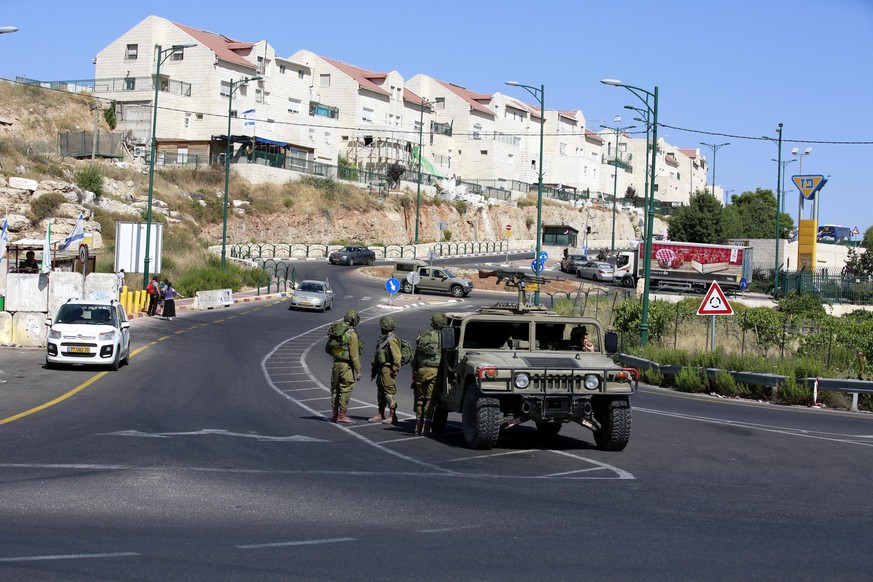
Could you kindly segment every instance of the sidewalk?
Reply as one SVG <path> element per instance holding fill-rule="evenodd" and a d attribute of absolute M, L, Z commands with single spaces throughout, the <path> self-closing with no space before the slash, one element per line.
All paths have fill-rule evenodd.
<path fill-rule="evenodd" d="M 268 300 L 273 299 L 290 296 L 292 291 L 269 293 L 262 293 L 259 295 L 257 290 L 249 290 L 233 293 L 233 304 Z M 194 297 L 185 297 L 187 298 L 175 300 L 177 314 L 180 312 L 190 310 L 194 301 Z M 149 317 L 144 310 L 127 315 L 130 320 Z"/>

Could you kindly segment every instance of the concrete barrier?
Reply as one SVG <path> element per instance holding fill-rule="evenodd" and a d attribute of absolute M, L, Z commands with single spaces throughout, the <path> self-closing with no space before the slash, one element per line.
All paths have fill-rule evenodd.
<path fill-rule="evenodd" d="M 119 294 L 118 280 L 116 275 L 111 273 L 89 273 L 85 280 L 83 299 L 94 300 L 104 300 L 119 299 Z"/>
<path fill-rule="evenodd" d="M 232 289 L 219 289 L 221 290 L 197 291 L 191 307 L 192 310 L 206 310 L 221 307 L 226 307 L 233 304 Z"/>
<path fill-rule="evenodd" d="M 2 311 L 0 314 L 0 344 L 9 344 L 13 343 L 12 326 L 12 314 L 8 312 Z"/>
<path fill-rule="evenodd" d="M 40 273 L 10 273 L 7 278 L 7 292 L 5 300 L 5 310 L 11 312 L 48 312 L 48 297 L 49 275 Z"/>
<path fill-rule="evenodd" d="M 53 318 L 57 313 L 59 308 L 70 298 L 78 299 L 83 297 L 85 282 L 85 278 L 81 273 L 75 272 L 67 272 L 55 271 L 50 274 L 50 282 L 48 300 L 48 315 Z"/>
<path fill-rule="evenodd" d="M 46 338 L 48 329 L 45 323 L 46 316 L 44 312 L 28 312 L 20 311 L 13 314 L 12 323 L 14 343 L 19 346 L 28 347 L 37 347 L 45 345 Z"/>

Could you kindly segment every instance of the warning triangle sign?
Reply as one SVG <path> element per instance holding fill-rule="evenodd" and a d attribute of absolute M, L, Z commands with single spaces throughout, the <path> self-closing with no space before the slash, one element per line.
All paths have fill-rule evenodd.
<path fill-rule="evenodd" d="M 734 312 L 722 290 L 716 281 L 713 281 L 703 300 L 697 312 L 698 315 L 733 315 Z"/>

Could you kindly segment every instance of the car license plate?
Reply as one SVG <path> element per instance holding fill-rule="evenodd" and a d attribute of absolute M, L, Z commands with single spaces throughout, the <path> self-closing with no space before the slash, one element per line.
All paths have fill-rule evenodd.
<path fill-rule="evenodd" d="M 90 348 L 88 347 L 72 346 L 68 348 L 68 353 L 90 353 Z"/>
<path fill-rule="evenodd" d="M 311 306 L 312 304 L 312 302 L 308 301 L 299 301 L 300 305 L 307 306 Z"/>

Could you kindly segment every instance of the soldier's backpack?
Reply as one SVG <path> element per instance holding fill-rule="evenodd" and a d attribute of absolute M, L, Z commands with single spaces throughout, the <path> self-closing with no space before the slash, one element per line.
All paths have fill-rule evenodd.
<path fill-rule="evenodd" d="M 414 356 L 414 347 L 409 341 L 392 334 L 388 340 L 378 345 L 377 348 L 381 351 L 377 358 L 377 362 L 380 363 L 387 361 L 387 351 L 386 349 L 391 337 L 397 338 L 401 354 L 400 366 L 409 364 Z"/>
<path fill-rule="evenodd" d="M 418 341 L 418 364 L 423 366 L 434 367 L 438 367 L 441 361 L 440 336 L 438 330 L 430 330 L 421 334 Z"/>
<path fill-rule="evenodd" d="M 327 333 L 328 339 L 325 347 L 325 351 L 336 358 L 348 360 L 349 356 L 348 350 L 349 344 L 349 335 L 351 331 L 351 326 L 343 320 L 339 320 L 332 323 L 328 328 Z M 358 337 L 358 348 L 359 354 L 363 352 L 363 341 Z"/>

